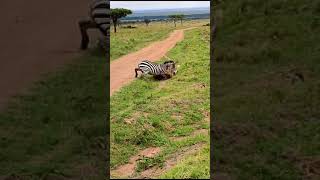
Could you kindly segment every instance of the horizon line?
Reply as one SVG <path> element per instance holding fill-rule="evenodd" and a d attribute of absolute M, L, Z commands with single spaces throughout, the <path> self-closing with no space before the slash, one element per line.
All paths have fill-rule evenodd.
<path fill-rule="evenodd" d="M 133 11 L 141 11 L 156 10 L 167 10 L 182 9 L 195 9 L 202 8 L 206 8 L 210 9 L 210 6 L 205 6 L 207 7 L 182 7 L 178 8 L 180 7 L 174 8 L 168 8 L 154 9 L 130 9 Z M 119 8 L 118 6 L 117 8 Z M 113 9 L 112 7 L 111 9 Z"/>

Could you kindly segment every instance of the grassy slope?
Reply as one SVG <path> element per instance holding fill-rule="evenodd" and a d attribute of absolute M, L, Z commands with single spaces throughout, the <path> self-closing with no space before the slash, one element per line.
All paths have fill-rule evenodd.
<path fill-rule="evenodd" d="M 160 178 L 163 179 L 177 179 L 179 178 L 184 179 L 188 178 L 197 179 L 209 179 L 210 165 L 209 167 L 210 161 L 210 147 L 208 143 L 207 146 L 200 151 L 195 154 L 189 156 L 185 158 L 173 168 L 167 172 L 163 174 Z"/>
<path fill-rule="evenodd" d="M 205 21 L 205 20 L 199 21 L 187 21 L 182 24 L 178 23 L 176 28 L 174 27 L 173 23 L 165 23 L 161 24 L 160 22 L 154 22 L 150 23 L 148 27 L 144 24 L 138 23 L 140 24 L 133 24 L 138 28 L 133 29 L 117 28 L 117 33 L 113 33 L 113 28 L 111 28 L 111 49 L 110 54 L 111 52 L 110 59 L 112 60 L 116 59 L 131 52 L 137 51 L 142 48 L 155 41 L 161 40 L 166 38 L 174 29 L 179 29 L 196 25 Z"/>
<path fill-rule="evenodd" d="M 15 100 L 7 111 L 0 114 L 0 175 L 8 175 L 13 174 L 30 179 L 39 179 L 48 176 L 59 176 L 74 177 L 79 180 L 81 176 L 90 177 L 100 179 L 105 176 L 105 134 L 106 130 L 105 109 L 107 106 L 105 90 L 106 70 L 106 62 L 103 57 L 87 56 L 77 59 L 75 63 L 60 71 L 52 74 L 44 80 L 37 83 L 28 95 L 23 95 Z"/>
<path fill-rule="evenodd" d="M 204 113 L 209 111 L 210 107 L 209 94 L 209 27 L 200 27 L 202 28 L 186 32 L 184 41 L 180 42 L 175 48 L 170 51 L 169 56 L 176 60 L 181 66 L 176 76 L 169 80 L 161 82 L 155 81 L 149 77 L 142 78 L 135 81 L 111 97 L 111 168 L 127 162 L 129 158 L 141 149 L 152 146 L 158 146 L 162 147 L 162 153 L 158 156 L 151 160 L 142 163 L 150 163 L 147 165 L 161 165 L 165 160 L 167 156 L 184 147 L 200 142 L 209 142 L 209 135 L 203 135 L 190 137 L 180 142 L 169 141 L 169 137 L 176 136 L 189 136 L 194 129 L 205 128 L 209 128 L 208 122 L 204 120 Z M 209 171 L 205 172 L 198 169 L 197 177 L 209 177 Z M 129 119 L 133 122 L 129 125 L 124 122 Z M 202 154 L 209 159 L 209 153 Z M 205 88 L 201 88 L 201 83 L 205 85 Z M 145 167 L 145 164 L 139 165 L 139 167 Z M 210 167 L 208 162 L 206 168 Z M 191 176 L 196 173 L 190 173 Z M 177 174 L 176 178 L 180 176 Z"/>
<path fill-rule="evenodd" d="M 214 76 L 214 90 L 215 108 L 213 141 L 214 145 L 214 167 L 217 173 L 226 173 L 236 179 L 287 179 L 301 179 L 307 172 L 298 167 L 308 163 L 307 157 L 316 159 L 320 154 L 320 78 L 320 65 L 319 61 L 320 49 L 319 43 L 320 5 L 319 1 L 301 1 L 297 0 L 289 1 L 281 0 L 262 1 L 254 0 L 242 0 L 238 2 L 226 2 L 218 4 L 215 10 L 223 9 L 223 20 L 217 15 L 219 27 L 216 42 Z M 303 74 L 305 81 L 301 81 L 295 73 Z"/>

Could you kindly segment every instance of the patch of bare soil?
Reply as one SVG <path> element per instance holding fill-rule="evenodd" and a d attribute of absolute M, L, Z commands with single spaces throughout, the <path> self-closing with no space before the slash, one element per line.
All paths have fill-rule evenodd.
<path fill-rule="evenodd" d="M 315 179 L 319 180 L 320 178 L 320 157 L 308 157 L 300 160 L 300 162 L 299 166 L 302 171 L 304 175 L 304 179 L 317 180 Z"/>
<path fill-rule="evenodd" d="M 160 153 L 161 149 L 158 147 L 151 147 L 141 151 L 136 155 L 131 157 L 129 161 L 129 163 L 122 165 L 113 170 L 111 170 L 111 176 L 118 178 L 129 178 L 134 175 L 138 160 L 142 159 L 144 157 L 150 158 L 154 157 L 158 154 Z"/>
<path fill-rule="evenodd" d="M 204 135 L 209 133 L 209 130 L 207 129 L 198 129 L 194 131 L 193 131 L 191 135 L 187 136 L 172 137 L 168 138 L 172 141 L 181 141 L 191 137 L 194 137 L 198 135 Z"/>
<path fill-rule="evenodd" d="M 169 106 L 178 107 L 185 108 L 185 109 L 189 108 L 191 104 L 196 103 L 198 102 L 190 100 L 183 100 L 185 99 L 180 100 L 172 99 L 167 102 L 171 105 Z"/>
<path fill-rule="evenodd" d="M 135 124 L 138 118 L 141 117 L 146 117 L 150 114 L 149 113 L 143 112 L 136 112 L 132 114 L 131 117 L 128 117 L 124 119 L 124 123 L 129 124 Z M 114 117 L 112 119 L 111 117 L 111 122 L 113 122 L 117 119 Z"/>
<path fill-rule="evenodd" d="M 320 156 L 310 156 L 306 157 L 299 155 L 296 151 L 292 151 L 283 155 L 282 157 L 290 161 L 295 164 L 298 169 L 302 172 L 303 176 L 303 180 L 319 180 L 320 178 Z"/>
<path fill-rule="evenodd" d="M 177 124 L 182 124 L 183 123 L 183 119 L 184 115 L 181 113 L 173 113 L 171 116 L 172 120 L 173 118 L 175 122 L 176 120 Z"/>
<path fill-rule="evenodd" d="M 195 83 L 194 85 L 193 83 L 193 88 L 198 89 L 202 89 L 206 87 L 207 86 L 203 83 Z"/>
<path fill-rule="evenodd" d="M 166 121 L 164 122 L 163 123 L 165 130 L 168 130 L 166 131 L 171 132 L 175 129 L 173 125 Z"/>
<path fill-rule="evenodd" d="M 126 124 L 133 124 L 137 121 L 136 120 L 140 115 L 141 114 L 137 112 L 135 113 L 129 118 L 125 118 L 124 121 Z"/>
<path fill-rule="evenodd" d="M 206 123 L 207 122 L 210 122 L 210 112 L 208 111 L 204 111 L 203 114 L 205 118 Z"/>
<path fill-rule="evenodd" d="M 163 168 L 159 167 L 156 166 L 146 170 L 142 171 L 139 176 L 134 177 L 134 179 L 148 179 L 155 178 L 159 176 L 165 172 L 172 168 L 177 164 L 183 159 L 187 156 L 195 153 L 199 151 L 204 145 L 204 143 L 199 143 L 192 146 L 185 148 L 178 152 L 173 154 L 165 161 L 164 166 Z"/>
<path fill-rule="evenodd" d="M 176 120 L 181 121 L 183 117 L 183 115 L 179 113 L 175 113 L 171 115 L 172 118 Z"/>
<path fill-rule="evenodd" d="M 150 157 L 154 157 L 162 150 L 158 147 L 151 147 L 153 148 L 148 148 L 144 150 L 142 150 L 139 154 L 140 156 L 145 157 L 152 158 Z"/>
<path fill-rule="evenodd" d="M 119 167 L 115 170 L 111 171 L 111 176 L 119 178 L 127 178 L 133 175 L 135 171 L 136 165 L 136 159 L 130 159 L 129 163 L 121 166 Z"/>
<path fill-rule="evenodd" d="M 127 124 L 133 124 L 134 123 L 136 119 L 132 117 L 128 118 L 127 118 L 123 121 Z"/>

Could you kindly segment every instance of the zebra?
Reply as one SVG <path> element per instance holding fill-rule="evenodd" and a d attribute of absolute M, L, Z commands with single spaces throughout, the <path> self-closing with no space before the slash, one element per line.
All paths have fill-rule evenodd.
<path fill-rule="evenodd" d="M 89 37 L 86 31 L 90 28 L 96 28 L 100 30 L 104 37 L 103 38 L 103 47 L 107 49 L 106 44 L 108 44 L 109 46 L 108 39 L 109 35 L 110 19 L 110 1 L 106 0 L 95 0 L 91 3 L 89 13 L 89 18 L 81 20 L 78 23 L 81 33 L 82 38 L 81 43 L 81 49 L 83 50 L 87 49 L 89 41 Z"/>
<path fill-rule="evenodd" d="M 151 62 L 147 60 L 143 60 L 138 64 L 138 68 L 135 68 L 135 77 L 138 77 L 138 71 L 140 71 L 144 74 L 148 74 L 152 75 L 156 78 L 170 78 L 174 75 L 176 75 L 177 71 L 175 64 L 175 62 L 171 60 L 167 61 L 166 61 L 162 64 L 158 64 Z"/>

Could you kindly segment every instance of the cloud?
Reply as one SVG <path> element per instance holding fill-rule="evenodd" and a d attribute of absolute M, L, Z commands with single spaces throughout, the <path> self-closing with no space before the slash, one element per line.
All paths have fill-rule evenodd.
<path fill-rule="evenodd" d="M 111 8 L 125 8 L 133 10 L 138 10 L 157 9 L 163 9 L 182 8 L 201 7 L 210 7 L 210 1 L 111 1 Z"/>

